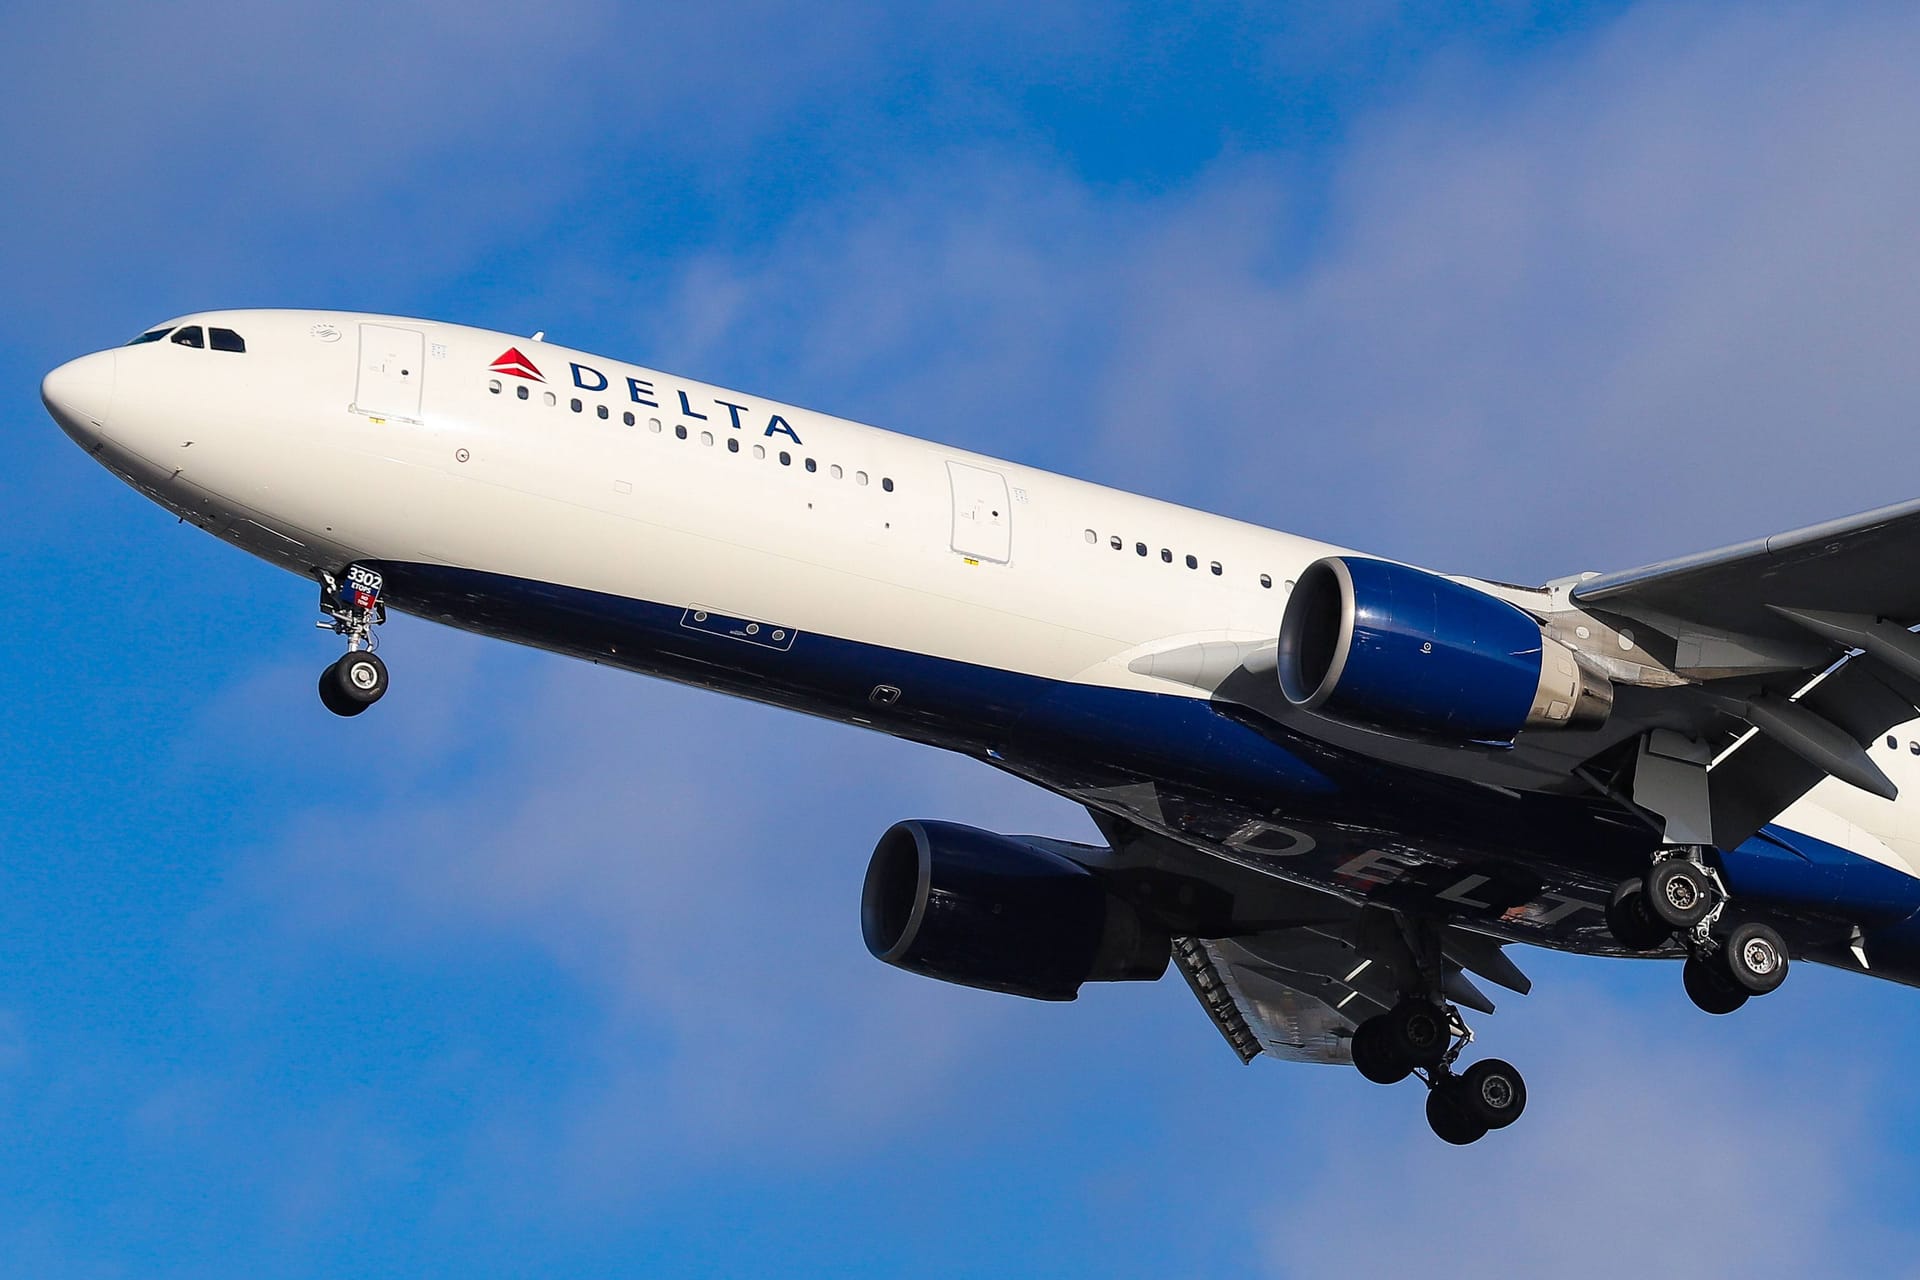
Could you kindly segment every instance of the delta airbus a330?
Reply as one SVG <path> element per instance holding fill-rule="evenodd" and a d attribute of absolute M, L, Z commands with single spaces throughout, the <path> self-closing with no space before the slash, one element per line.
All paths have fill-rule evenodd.
<path fill-rule="evenodd" d="M 1044 1000 L 1071 1000 L 1085 981 L 1155 980 L 1174 964 L 1234 1053 L 1352 1065 L 1382 1085 L 1419 1077 L 1434 1132 L 1460 1144 L 1512 1123 L 1526 1105 L 1522 1076 L 1497 1058 L 1462 1065 L 1466 1010 L 1493 1011 L 1476 979 L 1523 994 L 1530 983 L 1502 947 L 1519 942 L 1604 956 L 1675 957 L 1693 1002 L 1720 1015 L 1780 986 L 1792 957 L 1920 984 L 1920 811 L 1895 799 L 1920 773 L 1920 502 L 1643 568 L 1522 587 L 1419 569 L 534 340 L 436 322 L 343 313 L 247 311 L 190 315 L 48 373 L 41 393 L 53 417 L 93 458 L 184 520 L 320 585 L 320 606 L 346 650 L 318 682 L 327 709 L 357 716 L 389 687 L 374 630 L 389 607 L 481 633 L 840 720 L 969 755 L 1085 805 L 1108 843 L 1101 847 L 909 820 L 881 835 L 865 879 L 860 923 L 877 958 L 938 979 Z"/>

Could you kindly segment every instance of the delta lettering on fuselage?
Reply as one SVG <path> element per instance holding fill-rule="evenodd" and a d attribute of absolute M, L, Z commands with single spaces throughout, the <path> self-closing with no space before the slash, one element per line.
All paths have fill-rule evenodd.
<path fill-rule="evenodd" d="M 725 419 L 733 430 L 748 430 L 759 425 L 758 416 L 750 406 L 715 399 L 701 399 L 701 406 L 725 410 Z M 598 369 L 570 361 L 574 387 L 587 392 L 604 392 L 612 389 L 609 377 Z M 626 393 L 634 404 L 660 409 L 659 392 L 650 380 L 629 376 L 623 379 Z M 763 437 L 784 436 L 797 446 L 803 443 L 792 425 L 780 413 L 770 413 L 762 431 Z M 675 388 L 672 393 L 677 398 L 679 414 L 686 418 L 703 421 L 715 421 L 714 416 L 696 409 L 686 390 Z"/>

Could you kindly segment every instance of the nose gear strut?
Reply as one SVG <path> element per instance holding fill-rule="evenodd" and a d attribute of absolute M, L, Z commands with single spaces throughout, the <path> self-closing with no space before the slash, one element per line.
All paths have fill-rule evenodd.
<path fill-rule="evenodd" d="M 328 618 L 315 624 L 322 630 L 332 630 L 346 640 L 348 652 L 321 673 L 318 684 L 319 697 L 328 710 L 344 718 L 358 715 L 384 695 L 390 682 L 386 666 L 374 652 L 377 645 L 373 627 L 385 623 L 386 611 L 380 597 L 384 579 L 378 572 L 357 564 L 346 567 L 342 580 L 323 570 L 319 574 L 321 586 L 320 609 Z"/>

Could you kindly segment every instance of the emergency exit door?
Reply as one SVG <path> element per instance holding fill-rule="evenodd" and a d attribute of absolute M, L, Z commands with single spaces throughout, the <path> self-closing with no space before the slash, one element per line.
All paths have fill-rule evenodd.
<path fill-rule="evenodd" d="M 356 411 L 377 418 L 393 418 L 420 421 L 421 413 L 424 352 L 424 334 L 420 331 L 363 322 L 360 327 L 360 356 L 357 385 L 353 407 Z"/>
<path fill-rule="evenodd" d="M 1011 518 L 1008 484 L 1001 473 L 967 464 L 951 461 L 947 463 L 952 490 L 953 510 L 951 546 L 954 551 L 971 559 L 1006 564 L 1010 559 Z"/>

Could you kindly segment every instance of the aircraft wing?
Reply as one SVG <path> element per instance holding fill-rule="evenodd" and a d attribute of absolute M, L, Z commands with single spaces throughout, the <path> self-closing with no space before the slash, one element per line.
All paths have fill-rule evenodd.
<path fill-rule="evenodd" d="M 1234 941 L 1184 938 L 1174 941 L 1173 958 L 1212 1021 L 1245 1063 L 1264 1053 L 1286 1060 L 1331 1063 L 1351 1062 L 1348 1045 L 1353 1027 L 1363 1018 L 1381 1010 L 1379 1003 L 1355 998 L 1342 1009 L 1336 1007 L 1352 993 L 1331 974 L 1282 968 L 1265 961 Z M 1354 963 L 1349 949 L 1342 960 L 1329 945 L 1327 957 L 1351 970 Z"/>
<path fill-rule="evenodd" d="M 1806 630 L 1774 611 L 1779 607 L 1893 619 L 1905 627 L 1920 621 L 1920 499 L 1712 551 L 1586 579 L 1572 590 L 1572 599 L 1585 607 L 1692 624 L 1698 628 L 1737 635 L 1804 641 Z"/>
<path fill-rule="evenodd" d="M 1663 692 L 1663 702 L 1716 711 L 1732 729 L 1700 735 L 1718 755 L 1707 773 L 1707 826 L 1712 842 L 1728 848 L 1742 842 L 1828 775 L 1892 800 L 1898 792 L 1866 751 L 1889 727 L 1920 715 L 1920 638 L 1907 629 L 1920 622 L 1920 501 L 1914 501 L 1666 562 L 1584 578 L 1568 594 L 1573 605 L 1599 616 L 1628 619 L 1666 639 L 1671 668 L 1686 684 Z"/>
<path fill-rule="evenodd" d="M 1390 961 L 1366 959 L 1367 950 L 1357 948 L 1351 920 L 1320 927 L 1290 927 L 1237 938 L 1175 938 L 1172 957 L 1208 1015 L 1245 1063 L 1262 1053 L 1285 1060 L 1326 1063 L 1351 1062 L 1350 1043 L 1354 1026 L 1398 1002 L 1404 984 L 1402 974 Z M 1454 928 L 1443 932 L 1445 987 L 1449 999 L 1489 1014 L 1495 1006 L 1462 970 L 1470 968 L 1509 988 L 1525 993 L 1531 983 L 1502 956 L 1497 942 Z"/>

